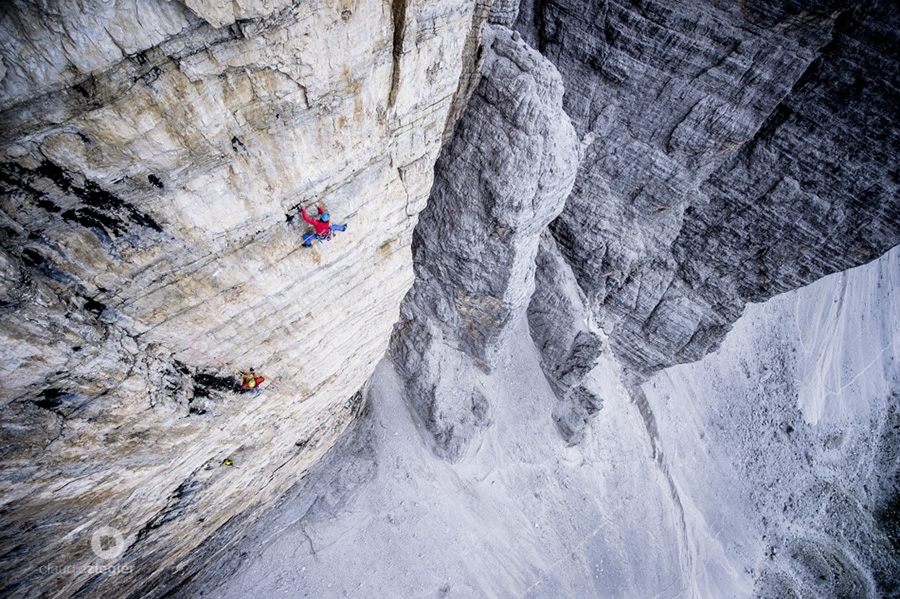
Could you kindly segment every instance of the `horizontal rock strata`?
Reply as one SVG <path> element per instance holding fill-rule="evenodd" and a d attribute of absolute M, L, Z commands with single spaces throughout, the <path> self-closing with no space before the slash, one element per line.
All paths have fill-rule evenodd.
<path fill-rule="evenodd" d="M 469 2 L 307 2 L 235 12 L 239 4 L 187 3 L 205 22 L 176 2 L 140 2 L 62 6 L 15 5 L 2 25 L 13 40 L 4 48 L 0 132 L 0 336 L 4 351 L 0 420 L 3 428 L 0 557 L 4 595 L 159 596 L 188 564 L 192 549 L 221 525 L 279 496 L 323 454 L 359 408 L 359 391 L 384 353 L 402 298 L 412 284 L 411 241 L 413 227 L 431 189 L 432 168 L 463 80 L 464 42 L 486 17 Z M 299 245 L 307 229 L 297 208 L 322 203 L 347 230 L 307 250 Z M 91 548 L 91 535 L 109 525 L 123 536 L 108 560 Z M 268 381 L 261 391 L 242 390 L 240 372 L 253 368 Z M 140 575 L 119 577 L 97 565 L 129 567 Z"/>

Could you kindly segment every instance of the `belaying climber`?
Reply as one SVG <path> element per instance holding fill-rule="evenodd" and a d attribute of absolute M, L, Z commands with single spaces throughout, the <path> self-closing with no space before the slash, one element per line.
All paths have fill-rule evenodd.
<path fill-rule="evenodd" d="M 242 372 L 242 389 L 254 389 L 264 382 L 265 378 L 259 375 L 252 369 L 247 372 Z"/>
<path fill-rule="evenodd" d="M 346 225 L 331 224 L 330 219 L 330 215 L 321 205 L 317 205 L 319 215 L 318 219 L 314 219 L 308 216 L 305 208 L 301 208 L 301 215 L 305 221 L 314 227 L 315 233 L 305 233 L 303 236 L 303 247 L 311 247 L 313 239 L 317 239 L 320 241 L 331 241 L 333 231 L 342 231 L 346 230 Z"/>

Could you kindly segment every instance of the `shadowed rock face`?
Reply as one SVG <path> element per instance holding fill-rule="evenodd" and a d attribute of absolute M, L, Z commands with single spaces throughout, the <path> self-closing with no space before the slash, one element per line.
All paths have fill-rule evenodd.
<path fill-rule="evenodd" d="M 501 26 L 492 26 L 484 40 L 485 63 L 482 78 L 436 168 L 436 179 L 427 209 L 421 214 L 413 244 L 417 281 L 404 303 L 391 352 L 406 383 L 410 402 L 436 439 L 435 451 L 451 460 L 459 459 L 477 428 L 489 422 L 489 409 L 478 384 L 478 371 L 496 367 L 495 352 L 512 322 L 525 311 L 533 289 L 536 252 L 541 231 L 558 214 L 571 187 L 578 155 L 577 141 L 562 108 L 562 85 L 556 70 L 516 34 Z"/>
<path fill-rule="evenodd" d="M 715 347 L 748 301 L 758 301 L 876 257 L 900 241 L 897 163 L 900 147 L 893 107 L 898 106 L 898 8 L 891 2 L 846 3 L 842 2 L 742 3 L 587 2 L 581 1 L 523 2 L 516 28 L 560 69 L 566 89 L 564 106 L 586 148 L 574 189 L 561 216 L 552 225 L 553 233 L 617 353 L 634 370 L 645 374 L 669 364 L 697 359 Z"/>

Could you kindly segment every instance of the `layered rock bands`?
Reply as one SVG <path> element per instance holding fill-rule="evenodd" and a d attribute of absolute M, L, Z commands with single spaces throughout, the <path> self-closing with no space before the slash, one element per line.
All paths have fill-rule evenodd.
<path fill-rule="evenodd" d="M 548 410 L 565 442 L 578 443 L 603 402 L 584 381 L 603 351 L 626 365 L 626 385 L 714 350 L 746 305 L 872 259 L 900 241 L 900 135 L 895 112 L 900 102 L 900 10 L 888 0 L 697 2 L 559 0 L 270 2 L 119 0 L 69 4 L 14 2 L 0 21 L 0 302 L 3 341 L 0 565 L 8 594 L 161 595 L 199 566 L 190 553 L 208 535 L 280 495 L 319 458 L 360 408 L 360 390 L 389 345 L 413 412 L 442 458 L 461 461 L 493 416 L 483 374 L 504 366 L 499 356 L 511 324 L 525 317 L 558 403 Z M 306 228 L 297 208 L 320 203 L 348 230 L 306 250 L 298 243 Z M 240 375 L 253 367 L 269 385 L 246 393 Z M 646 398 L 638 403 L 653 438 L 655 417 Z M 123 579 L 96 560 L 142 572 Z"/>
<path fill-rule="evenodd" d="M 3 595 L 157 596 L 198 565 L 191 561 L 192 550 L 213 531 L 282 494 L 325 452 L 360 408 L 360 390 L 383 353 L 414 273 L 409 248 L 417 214 L 425 205 L 442 139 L 469 90 L 485 9 L 474 2 L 169 2 L 12 3 L 3 14 L 0 83 L 0 333 L 2 337 L 0 565 Z M 307 228 L 297 209 L 322 204 L 346 231 L 307 250 L 299 243 Z M 241 389 L 241 374 L 252 368 L 267 381 L 259 391 Z"/>
<path fill-rule="evenodd" d="M 716 347 L 748 301 L 755 302 L 875 258 L 900 241 L 900 205 L 897 170 L 900 142 L 896 120 L 900 69 L 896 2 L 705 2 L 673 6 L 670 2 L 523 1 L 515 27 L 559 68 L 566 90 L 564 105 L 585 148 L 574 189 L 551 230 L 616 353 L 636 374 L 635 381 L 670 364 L 695 360 Z"/>

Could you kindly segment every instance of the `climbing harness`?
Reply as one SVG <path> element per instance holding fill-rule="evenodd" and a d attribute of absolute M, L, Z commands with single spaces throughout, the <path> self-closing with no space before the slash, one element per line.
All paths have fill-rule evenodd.
<path fill-rule="evenodd" d="M 331 241 L 334 233 L 330 232 L 326 235 L 320 235 L 313 233 L 308 233 L 304 234 L 303 239 L 303 246 L 307 248 L 311 247 L 313 240 L 317 240 L 320 242 Z"/>

